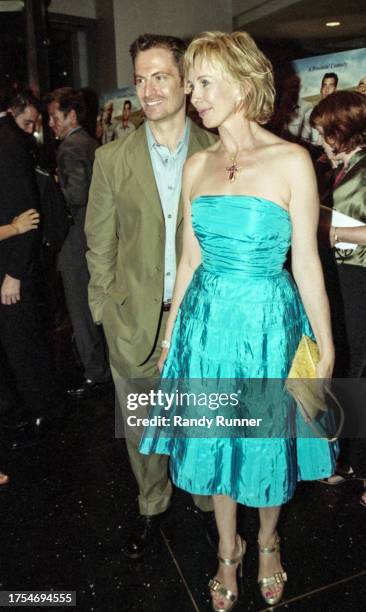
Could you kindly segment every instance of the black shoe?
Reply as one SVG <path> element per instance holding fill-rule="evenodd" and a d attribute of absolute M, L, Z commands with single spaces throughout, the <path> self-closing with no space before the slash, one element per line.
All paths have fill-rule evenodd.
<path fill-rule="evenodd" d="M 150 516 L 146 515 L 141 515 L 139 516 L 133 532 L 125 544 L 122 548 L 122 553 L 127 557 L 131 559 L 139 559 L 144 556 L 159 536 L 160 532 L 159 530 L 162 519 L 166 514 L 165 512 L 160 514 Z"/>
<path fill-rule="evenodd" d="M 72 398 L 79 399 L 86 399 L 97 396 L 107 391 L 111 388 L 111 380 L 104 382 L 97 382 L 90 379 L 85 379 L 81 385 L 67 389 L 67 395 Z"/>

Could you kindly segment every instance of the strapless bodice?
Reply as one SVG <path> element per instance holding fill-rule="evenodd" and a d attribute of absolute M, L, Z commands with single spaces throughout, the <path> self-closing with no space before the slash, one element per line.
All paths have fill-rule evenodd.
<path fill-rule="evenodd" d="M 276 275 L 281 272 L 291 242 L 291 224 L 290 217 L 287 211 L 279 205 L 267 199 L 245 195 L 202 195 L 192 200 L 192 223 L 194 232 L 200 244 L 202 257 L 202 267 L 217 274 L 231 274 L 237 276 L 256 276 L 263 277 Z"/>

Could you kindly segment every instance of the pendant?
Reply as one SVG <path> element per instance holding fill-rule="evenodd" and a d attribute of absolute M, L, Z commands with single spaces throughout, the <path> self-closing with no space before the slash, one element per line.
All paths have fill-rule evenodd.
<path fill-rule="evenodd" d="M 232 158 L 231 161 L 232 162 L 230 166 L 225 169 L 228 174 L 229 183 L 230 182 L 234 182 L 236 179 L 238 173 L 239 173 L 241 169 L 236 162 L 236 158 Z"/>

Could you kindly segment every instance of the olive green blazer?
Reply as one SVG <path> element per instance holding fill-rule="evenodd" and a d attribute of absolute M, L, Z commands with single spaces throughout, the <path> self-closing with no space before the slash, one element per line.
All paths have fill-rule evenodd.
<path fill-rule="evenodd" d="M 118 353 L 128 353 L 129 359 L 137 365 L 145 361 L 153 349 L 160 320 L 164 281 L 165 230 L 164 218 L 149 153 L 144 125 L 124 140 L 118 140 L 101 147 L 96 152 L 85 225 L 88 246 L 87 259 L 90 273 L 89 302 L 94 321 L 108 327 L 107 339 L 109 345 L 111 363 L 118 366 Z M 217 138 L 191 123 L 188 156 L 213 144 Z M 177 261 L 181 258 L 183 205 L 181 197 L 177 219 L 176 245 Z M 115 342 L 108 341 L 114 335 Z"/>
<path fill-rule="evenodd" d="M 366 224 L 366 148 L 363 148 L 351 157 L 347 171 L 334 190 L 332 194 L 332 205 L 336 210 L 362 222 Z M 366 267 L 366 247 L 359 245 L 351 254 L 347 256 L 343 253 L 342 262 L 353 265 L 358 265 Z"/>

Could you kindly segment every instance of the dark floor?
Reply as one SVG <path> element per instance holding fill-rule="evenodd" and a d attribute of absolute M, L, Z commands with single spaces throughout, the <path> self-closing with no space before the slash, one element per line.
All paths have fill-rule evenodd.
<path fill-rule="evenodd" d="M 163 525 L 160 541 L 146 560 L 139 562 L 127 561 L 121 553 L 121 546 L 129 531 L 136 507 L 136 489 L 123 442 L 114 439 L 114 399 L 112 391 L 106 398 L 70 404 L 70 418 L 61 433 L 51 435 L 39 446 L 7 453 L 5 469 L 11 476 L 11 485 L 0 494 L 0 590 L 76 590 L 78 611 L 173 612 L 205 611 L 208 603 L 207 583 L 215 571 L 215 555 L 204 538 L 201 519 L 193 511 L 190 495 L 176 490 L 171 511 Z M 283 510 L 280 527 L 283 563 L 289 577 L 283 602 L 275 608 L 300 612 L 357 612 L 366 609 L 366 510 L 359 505 L 360 482 L 350 482 L 340 487 L 327 487 L 318 483 L 299 484 L 295 498 Z M 240 516 L 243 534 L 249 543 L 245 562 L 244 592 L 240 609 L 250 612 L 268 610 L 259 597 L 256 586 L 256 551 L 257 511 L 242 507 Z"/>

